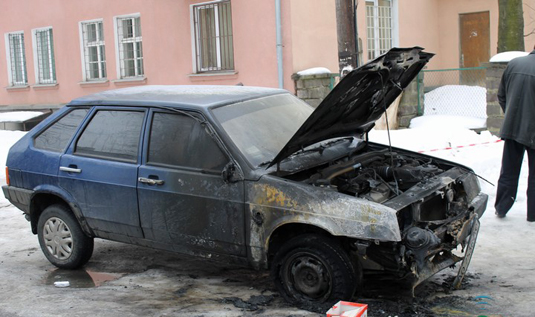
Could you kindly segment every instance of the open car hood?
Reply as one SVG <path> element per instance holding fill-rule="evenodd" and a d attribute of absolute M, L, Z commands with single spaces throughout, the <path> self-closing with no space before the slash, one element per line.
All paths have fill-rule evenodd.
<path fill-rule="evenodd" d="M 384 54 L 347 74 L 333 89 L 298 130 L 272 161 L 269 166 L 277 164 L 297 151 L 315 143 L 336 137 L 361 135 L 371 129 L 376 121 L 417 75 L 434 54 L 425 52 L 420 46 L 411 48 L 394 48 Z"/>

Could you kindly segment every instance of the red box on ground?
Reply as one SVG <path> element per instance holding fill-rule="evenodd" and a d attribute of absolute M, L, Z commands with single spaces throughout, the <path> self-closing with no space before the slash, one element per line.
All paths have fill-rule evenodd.
<path fill-rule="evenodd" d="M 351 302 L 344 301 L 340 301 L 330 309 L 326 312 L 326 317 L 367 317 L 367 304 L 363 304 Z"/>

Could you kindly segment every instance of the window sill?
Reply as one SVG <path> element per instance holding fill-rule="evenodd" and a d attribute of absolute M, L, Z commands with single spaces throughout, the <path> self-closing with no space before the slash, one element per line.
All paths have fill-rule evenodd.
<path fill-rule="evenodd" d="M 236 71 L 230 71 L 226 72 L 215 72 L 197 73 L 193 73 L 188 75 L 188 76 L 192 82 L 203 81 L 225 80 L 230 80 L 237 79 L 238 77 L 238 72 Z"/>
<path fill-rule="evenodd" d="M 127 78 L 114 80 L 112 82 L 116 85 L 133 85 L 146 84 L 147 80 L 147 78 L 145 77 L 135 77 L 131 78 Z"/>
<path fill-rule="evenodd" d="M 58 89 L 59 84 L 57 83 L 53 83 L 55 84 L 40 84 L 32 85 L 31 87 L 36 90 L 45 90 Z"/>
<path fill-rule="evenodd" d="M 87 81 L 79 82 L 79 85 L 82 87 L 101 86 L 109 86 L 109 80 L 105 79 L 107 80 L 103 80 Z"/>
<path fill-rule="evenodd" d="M 224 76 L 235 75 L 239 73 L 236 71 L 222 71 L 218 72 L 214 71 L 215 72 L 207 72 L 193 73 L 188 75 L 189 77 L 193 77 L 212 76 Z"/>
<path fill-rule="evenodd" d="M 17 86 L 8 86 L 4 88 L 8 91 L 26 91 L 30 89 L 30 86 L 28 85 L 19 85 Z"/>

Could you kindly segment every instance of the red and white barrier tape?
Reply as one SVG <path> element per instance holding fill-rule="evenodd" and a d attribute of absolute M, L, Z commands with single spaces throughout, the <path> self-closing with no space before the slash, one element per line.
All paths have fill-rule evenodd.
<path fill-rule="evenodd" d="M 476 143 L 467 145 L 463 145 L 452 147 L 448 147 L 439 149 L 435 149 L 418 151 L 418 153 L 433 152 L 444 150 L 449 150 L 463 148 L 476 146 L 481 145 L 496 143 L 502 142 L 502 140 L 500 138 L 499 140 L 486 142 L 480 143 Z"/>

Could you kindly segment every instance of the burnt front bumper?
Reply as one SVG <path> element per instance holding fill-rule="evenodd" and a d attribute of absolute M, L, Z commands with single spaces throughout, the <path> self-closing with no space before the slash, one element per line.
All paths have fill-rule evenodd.
<path fill-rule="evenodd" d="M 480 225 L 479 219 L 485 210 L 489 196 L 483 193 L 479 193 L 469 204 L 470 215 L 463 221 L 461 226 L 454 236 L 454 244 L 462 247 L 461 255 L 457 255 L 448 250 L 444 250 L 436 254 L 424 262 L 423 266 L 418 268 L 415 273 L 416 279 L 413 284 L 414 287 L 438 272 L 457 263 L 462 261 L 458 274 L 453 284 L 454 288 L 459 288 L 468 268 L 475 247 Z"/>

